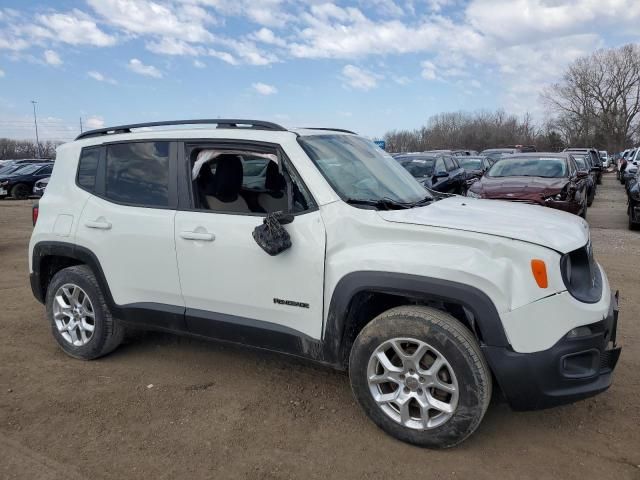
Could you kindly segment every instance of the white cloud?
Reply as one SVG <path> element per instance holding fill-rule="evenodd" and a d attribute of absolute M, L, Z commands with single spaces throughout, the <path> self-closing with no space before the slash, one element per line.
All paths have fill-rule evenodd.
<path fill-rule="evenodd" d="M 429 61 L 424 61 L 420 63 L 422 68 L 421 75 L 423 79 L 430 80 L 436 80 L 437 76 L 436 72 L 437 68 L 433 62 Z"/>
<path fill-rule="evenodd" d="M 163 37 L 160 39 L 151 41 L 146 44 L 147 49 L 155 53 L 170 55 L 188 55 L 192 56 L 201 54 L 203 49 L 182 40 L 169 37 Z"/>
<path fill-rule="evenodd" d="M 380 76 L 350 64 L 345 66 L 342 70 L 343 81 L 348 85 L 354 88 L 364 90 L 369 90 L 376 87 Z"/>
<path fill-rule="evenodd" d="M 188 42 L 204 42 L 213 40 L 213 35 L 205 28 L 204 24 L 208 17 L 202 14 L 203 10 L 199 8 L 200 15 L 193 15 L 193 10 L 188 4 L 181 6 L 155 2 L 148 0 L 88 0 L 89 5 L 108 23 L 134 34 L 148 34 L 178 38 Z"/>
<path fill-rule="evenodd" d="M 94 129 L 103 128 L 105 124 L 104 119 L 100 116 L 91 116 L 89 117 L 88 117 L 85 123 L 88 129 Z"/>
<path fill-rule="evenodd" d="M 162 78 L 162 73 L 155 67 L 150 65 L 146 65 L 142 63 L 139 59 L 134 58 L 129 61 L 128 68 L 132 71 L 136 73 L 144 76 L 148 76 L 154 78 Z"/>
<path fill-rule="evenodd" d="M 88 71 L 87 74 L 89 77 L 97 81 L 102 82 L 109 83 L 114 85 L 117 84 L 116 80 L 106 77 L 101 73 L 97 71 Z"/>
<path fill-rule="evenodd" d="M 207 67 L 205 63 L 201 61 L 196 59 L 193 62 L 194 67 L 202 69 Z"/>
<path fill-rule="evenodd" d="M 264 83 L 258 82 L 252 84 L 252 88 L 258 93 L 265 96 L 270 95 L 277 93 L 277 88 L 271 85 L 266 84 Z"/>
<path fill-rule="evenodd" d="M 279 38 L 275 35 L 273 31 L 265 27 L 251 34 L 250 38 L 256 41 L 272 45 L 280 46 L 282 47 L 286 45 L 286 43 L 283 39 Z"/>
<path fill-rule="evenodd" d="M 212 57 L 217 58 L 229 64 L 234 65 L 238 65 L 239 63 L 235 57 L 230 53 L 217 50 L 213 49 L 209 49 L 207 52 L 208 55 Z"/>
<path fill-rule="evenodd" d="M 90 16 L 76 8 L 72 11 L 67 13 L 56 13 L 48 15 L 36 15 L 37 24 L 25 26 L 25 32 L 37 38 L 45 38 L 55 41 L 59 41 L 73 45 L 87 44 L 102 47 L 110 46 L 116 43 L 115 37 L 107 34 L 101 30 Z"/>
<path fill-rule="evenodd" d="M 62 65 L 63 62 L 59 55 L 55 51 L 51 50 L 45 50 L 43 55 L 46 63 L 53 66 L 57 66 Z"/>

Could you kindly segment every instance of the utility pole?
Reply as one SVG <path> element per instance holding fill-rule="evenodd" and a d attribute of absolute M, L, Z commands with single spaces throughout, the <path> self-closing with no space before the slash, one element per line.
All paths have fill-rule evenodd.
<path fill-rule="evenodd" d="M 36 137 L 36 158 L 40 158 L 40 149 L 38 133 L 37 119 L 36 110 L 36 106 L 37 102 L 32 100 L 31 102 L 33 105 L 34 120 Z"/>
<path fill-rule="evenodd" d="M 80 117 L 80 133 L 83 133 L 83 130 L 82 117 Z"/>

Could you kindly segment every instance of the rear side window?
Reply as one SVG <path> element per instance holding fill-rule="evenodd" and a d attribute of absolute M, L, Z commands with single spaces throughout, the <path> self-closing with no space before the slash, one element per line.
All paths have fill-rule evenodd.
<path fill-rule="evenodd" d="M 117 202 L 144 206 L 159 207 L 167 207 L 169 203 L 168 197 L 169 175 L 169 142 L 133 142 L 108 145 L 106 155 L 106 183 L 105 194 L 107 198 Z"/>
<path fill-rule="evenodd" d="M 88 148 L 83 149 L 80 157 L 78 171 L 78 185 L 83 188 L 90 191 L 94 191 L 96 183 L 96 178 L 98 162 L 100 154 L 100 147 Z"/>

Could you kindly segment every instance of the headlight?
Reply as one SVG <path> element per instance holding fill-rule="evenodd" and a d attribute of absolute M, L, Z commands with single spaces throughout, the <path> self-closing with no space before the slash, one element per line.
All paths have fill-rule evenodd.
<path fill-rule="evenodd" d="M 475 192 L 471 190 L 468 190 L 466 196 L 472 198 L 482 198 L 481 194 Z"/>
<path fill-rule="evenodd" d="M 4 186 L 8 185 L 9 181 L 0 181 L 0 186 Z"/>

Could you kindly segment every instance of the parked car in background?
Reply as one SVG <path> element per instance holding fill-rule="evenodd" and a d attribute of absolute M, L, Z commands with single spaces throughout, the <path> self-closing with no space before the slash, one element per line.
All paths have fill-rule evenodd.
<path fill-rule="evenodd" d="M 627 208 L 629 230 L 635 230 L 640 229 L 640 173 L 637 173 L 636 176 L 629 180 L 627 186 L 628 207 Z"/>
<path fill-rule="evenodd" d="M 492 163 L 487 157 L 477 156 L 466 156 L 464 157 L 457 157 L 456 159 L 460 165 L 465 171 L 465 180 L 467 188 L 482 177 L 485 172 L 491 167 Z"/>
<path fill-rule="evenodd" d="M 498 157 L 502 155 L 507 155 L 519 153 L 536 152 L 536 147 L 532 145 L 516 145 L 514 146 L 510 146 L 499 148 L 492 148 L 484 150 L 479 154 L 483 156 L 494 157 Z"/>
<path fill-rule="evenodd" d="M 609 156 L 607 151 L 599 151 L 599 155 L 602 162 L 602 165 L 605 169 L 609 167 Z"/>
<path fill-rule="evenodd" d="M 620 176 L 620 180 L 623 185 L 628 189 L 628 182 L 635 177 L 638 172 L 638 166 L 640 163 L 640 148 L 635 148 L 630 151 L 626 160 L 626 167 Z"/>
<path fill-rule="evenodd" d="M 0 199 L 4 199 L 9 195 L 17 199 L 26 199 L 32 192 L 36 181 L 51 176 L 53 168 L 53 163 L 49 162 L 45 164 L 37 163 L 27 164 L 7 175 L 0 176 Z"/>
<path fill-rule="evenodd" d="M 467 195 L 474 198 L 498 199 L 528 203 L 554 208 L 585 217 L 587 209 L 587 172 L 579 171 L 572 156 L 565 153 L 526 153 L 514 155 L 495 163 L 483 177 L 469 188 Z"/>
<path fill-rule="evenodd" d="M 568 148 L 564 150 L 565 152 L 586 154 L 590 155 L 591 159 L 592 168 L 596 169 L 595 170 L 596 176 L 596 183 L 601 184 L 603 166 L 600 157 L 598 150 L 594 148 L 589 148 L 577 147 L 575 148 Z"/>
<path fill-rule="evenodd" d="M 429 189 L 444 193 L 463 194 L 466 190 L 466 172 L 459 164 L 456 158 L 448 155 L 424 153 L 425 154 L 403 154 L 395 155 L 394 158 L 415 178 L 422 184 Z"/>
<path fill-rule="evenodd" d="M 37 197 L 42 197 L 51 177 L 47 177 L 42 179 L 35 182 L 33 189 L 33 195 Z"/>
<path fill-rule="evenodd" d="M 474 150 L 453 150 L 451 155 L 458 156 L 477 156 L 478 152 Z"/>
<path fill-rule="evenodd" d="M 587 182 L 587 206 L 591 206 L 594 200 L 596 193 L 596 183 L 595 172 L 592 172 L 590 165 L 588 161 L 590 157 L 586 155 L 576 154 L 572 154 L 572 158 L 573 157 L 579 172 L 586 172 L 587 174 L 586 178 Z"/>

